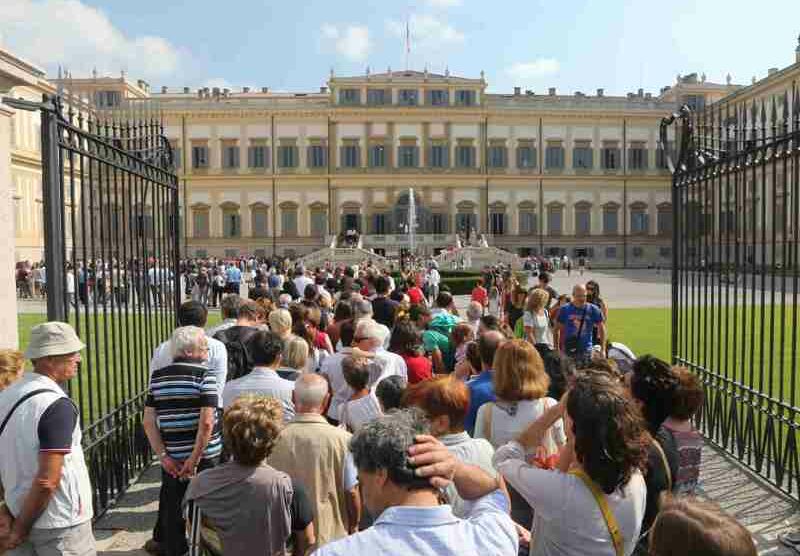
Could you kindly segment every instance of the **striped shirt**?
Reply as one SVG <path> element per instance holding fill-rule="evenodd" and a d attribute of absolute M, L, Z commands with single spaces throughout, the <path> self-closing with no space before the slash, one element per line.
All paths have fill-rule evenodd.
<path fill-rule="evenodd" d="M 201 409 L 206 407 L 217 408 L 218 403 L 216 379 L 204 364 L 177 362 L 170 365 L 153 371 L 146 401 L 146 406 L 154 408 L 157 418 L 157 423 L 167 454 L 176 461 L 185 461 L 191 454 L 196 440 Z M 219 456 L 222 447 L 219 423 L 216 422 L 210 439 L 203 453 L 202 460 Z"/>

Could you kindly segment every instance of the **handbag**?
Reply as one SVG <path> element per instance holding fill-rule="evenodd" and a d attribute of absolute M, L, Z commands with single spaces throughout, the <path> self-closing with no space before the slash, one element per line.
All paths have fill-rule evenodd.
<path fill-rule="evenodd" d="M 566 354 L 573 357 L 579 354 L 581 350 L 580 347 L 580 340 L 583 327 L 584 326 L 587 309 L 587 307 L 584 307 L 583 315 L 576 336 L 566 338 L 564 345 Z"/>
<path fill-rule="evenodd" d="M 617 521 L 608 504 L 607 498 L 605 494 L 595 482 L 581 469 L 573 469 L 568 473 L 578 477 L 590 491 L 598 505 L 607 527 L 617 556 L 624 556 L 624 541 Z"/>

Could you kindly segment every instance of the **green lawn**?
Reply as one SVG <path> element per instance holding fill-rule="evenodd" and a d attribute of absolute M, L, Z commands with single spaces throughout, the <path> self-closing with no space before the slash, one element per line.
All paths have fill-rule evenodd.
<path fill-rule="evenodd" d="M 608 336 L 611 341 L 618 341 L 628 346 L 636 355 L 651 354 L 667 361 L 670 360 L 671 309 L 667 308 L 636 308 L 634 309 L 613 309 L 609 312 L 608 329 Z"/>

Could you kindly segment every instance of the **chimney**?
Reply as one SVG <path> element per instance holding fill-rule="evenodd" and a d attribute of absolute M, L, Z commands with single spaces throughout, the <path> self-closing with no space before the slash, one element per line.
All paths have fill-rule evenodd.
<path fill-rule="evenodd" d="M 267 87 L 262 87 L 260 92 L 265 94 L 269 92 L 269 88 Z"/>
<path fill-rule="evenodd" d="M 223 95 L 224 97 L 228 97 L 230 94 L 230 89 L 228 88 L 224 88 L 223 91 Z"/>
<path fill-rule="evenodd" d="M 322 94 L 326 94 L 328 93 L 328 89 L 327 86 L 320 86 L 319 91 Z"/>
<path fill-rule="evenodd" d="M 779 71 L 778 68 L 774 67 L 768 69 L 768 76 L 771 76 L 775 74 Z"/>
<path fill-rule="evenodd" d="M 645 92 L 645 97 L 643 97 L 647 100 L 651 100 L 652 98 L 652 93 L 648 92 L 646 94 Z"/>
<path fill-rule="evenodd" d="M 212 89 L 213 95 L 215 98 L 219 98 L 220 94 L 220 89 L 219 87 L 215 87 Z"/>
<path fill-rule="evenodd" d="M 521 94 L 521 87 L 517 86 L 515 86 L 514 89 L 514 96 L 520 96 Z"/>
<path fill-rule="evenodd" d="M 603 97 L 604 95 L 604 89 L 602 88 L 598 88 L 596 93 L 597 97 Z"/>
<path fill-rule="evenodd" d="M 629 99 L 633 99 L 635 96 L 635 94 L 631 92 L 627 93 L 627 98 Z"/>
<path fill-rule="evenodd" d="M 533 96 L 535 91 L 528 89 L 527 88 L 525 92 L 526 96 Z"/>
<path fill-rule="evenodd" d="M 204 89 L 200 88 L 197 92 L 198 94 L 198 98 L 200 99 L 204 98 Z"/>
<path fill-rule="evenodd" d="M 248 93 L 250 92 L 250 87 L 243 87 L 243 93 L 247 94 Z"/>
<path fill-rule="evenodd" d="M 166 94 L 168 91 L 168 87 L 166 86 L 162 86 L 161 88 L 161 92 L 162 94 Z"/>
<path fill-rule="evenodd" d="M 190 88 L 188 87 L 183 87 L 183 93 L 185 94 L 189 94 L 190 92 Z"/>
<path fill-rule="evenodd" d="M 799 63 L 800 63 L 800 36 L 798 36 L 798 45 L 795 50 L 796 58 L 796 62 Z"/>
<path fill-rule="evenodd" d="M 550 96 L 556 96 L 556 88 L 554 87 L 550 87 L 548 90 L 549 97 Z"/>
<path fill-rule="evenodd" d="M 580 91 L 575 91 L 574 96 L 577 97 L 582 97 L 585 95 Z"/>
<path fill-rule="evenodd" d="M 644 96 L 644 92 L 643 88 L 639 88 L 637 92 L 637 96 L 641 98 Z"/>

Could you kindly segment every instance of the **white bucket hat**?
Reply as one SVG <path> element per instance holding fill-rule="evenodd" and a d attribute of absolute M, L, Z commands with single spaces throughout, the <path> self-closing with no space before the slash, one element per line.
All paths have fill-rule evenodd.
<path fill-rule="evenodd" d="M 25 358 L 33 360 L 50 356 L 64 355 L 81 351 L 85 348 L 85 344 L 81 341 L 72 327 L 66 323 L 54 321 L 38 325 L 31 329 L 30 340 L 25 353 Z"/>

